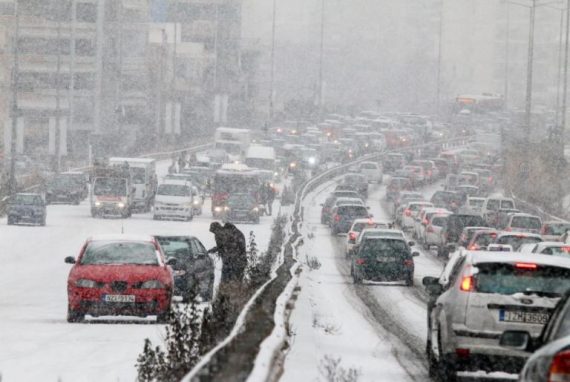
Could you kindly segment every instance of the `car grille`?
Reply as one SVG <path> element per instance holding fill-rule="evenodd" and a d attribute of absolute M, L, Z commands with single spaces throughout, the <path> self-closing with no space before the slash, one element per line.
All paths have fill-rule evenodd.
<path fill-rule="evenodd" d="M 128 285 L 129 284 L 125 281 L 115 281 L 111 283 L 111 289 L 116 292 L 123 292 L 127 289 Z"/>

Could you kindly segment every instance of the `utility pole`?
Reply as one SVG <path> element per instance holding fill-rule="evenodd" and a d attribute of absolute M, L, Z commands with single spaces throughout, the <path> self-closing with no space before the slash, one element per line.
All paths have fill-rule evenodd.
<path fill-rule="evenodd" d="M 63 14 L 61 2 L 57 9 L 57 24 L 56 28 L 57 38 L 56 75 L 56 79 L 55 83 L 56 87 L 56 96 L 55 119 L 55 170 L 56 174 L 60 174 L 61 166 L 61 129 L 60 123 L 61 113 L 60 99 L 61 97 L 61 44 L 61 21 Z"/>
<path fill-rule="evenodd" d="M 563 45 L 564 18 L 564 10 L 560 9 L 560 14 L 559 40 L 558 49 L 558 58 L 557 81 L 556 108 L 555 109 L 555 129 L 559 129 L 558 128 L 560 121 L 560 106 L 561 108 L 560 101 L 561 96 L 562 68 L 562 63 L 563 55 L 562 57 Z"/>
<path fill-rule="evenodd" d="M 536 14 L 536 0 L 532 0 L 532 5 L 530 9 L 528 53 L 526 88 L 525 107 L 525 119 L 524 124 L 525 132 L 525 144 L 528 148 L 530 142 L 531 124 L 532 102 L 533 76 L 533 65 L 534 43 L 535 16 Z"/>
<path fill-rule="evenodd" d="M 70 38 L 70 57 L 69 76 L 70 80 L 68 96 L 68 121 L 67 126 L 69 132 L 73 129 L 74 117 L 74 103 L 75 71 L 75 66 L 76 42 L 75 38 L 76 34 L 76 22 L 77 4 L 77 0 L 72 0 L 71 5 L 71 15 Z"/>
<path fill-rule="evenodd" d="M 323 85 L 324 87 L 323 80 L 323 76 L 324 54 L 324 45 L 325 23 L 325 0 L 322 0 L 321 9 L 321 24 L 320 47 L 320 53 L 319 72 L 318 105 L 319 115 L 319 119 L 322 118 L 323 110 Z"/>
<path fill-rule="evenodd" d="M 271 124 L 274 116 L 274 87 L 275 65 L 275 46 L 276 24 L 276 0 L 273 0 L 273 6 L 272 29 L 272 33 L 271 56 L 271 63 L 270 84 L 269 107 L 269 120 Z"/>
<path fill-rule="evenodd" d="M 19 13 L 18 0 L 14 0 L 14 7 L 15 29 L 13 39 L 13 60 L 14 60 L 12 72 L 12 90 L 11 125 L 10 159 L 9 189 L 10 195 L 14 195 L 17 191 L 15 171 L 16 151 L 16 145 L 17 127 L 19 114 L 18 99 L 19 73 L 19 27 L 20 29 L 19 20 Z"/>
<path fill-rule="evenodd" d="M 509 85 L 509 81 L 510 51 L 510 10 L 509 3 L 505 1 L 506 13 L 506 25 L 505 48 L 505 65 L 504 100 L 504 105 L 505 109 L 508 109 Z"/>
<path fill-rule="evenodd" d="M 443 35 L 444 9 L 444 0 L 440 0 L 440 12 L 439 31 L 438 52 L 437 67 L 436 102 L 436 112 L 438 116 L 440 112 L 441 81 L 441 71 L 442 57 Z"/>
<path fill-rule="evenodd" d="M 96 37 L 96 64 L 94 102 L 94 132 L 98 133 L 101 131 L 102 115 L 102 99 L 103 61 L 104 39 L 105 5 L 105 0 L 97 0 L 97 14 Z"/>
<path fill-rule="evenodd" d="M 560 137 L 560 141 L 563 142 L 563 139 L 566 126 L 567 103 L 568 85 L 568 75 L 569 53 L 570 22 L 570 0 L 568 0 L 566 11 L 566 28 L 564 62 L 563 90 L 562 106 L 561 115 L 560 132 L 559 130 Z M 562 152 L 564 144 L 562 143 Z"/>

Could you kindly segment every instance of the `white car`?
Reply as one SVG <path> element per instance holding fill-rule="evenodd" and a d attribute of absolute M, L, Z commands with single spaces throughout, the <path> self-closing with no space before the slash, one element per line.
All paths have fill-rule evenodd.
<path fill-rule="evenodd" d="M 558 256 L 570 257 L 570 245 L 560 242 L 548 242 L 544 241 L 544 242 L 535 243 L 531 244 L 525 244 L 520 247 L 519 251 L 523 253 L 532 253 L 549 255 Z"/>
<path fill-rule="evenodd" d="M 486 199 L 482 197 L 468 196 L 465 205 L 465 207 L 472 211 L 477 212 L 481 212 Z"/>
<path fill-rule="evenodd" d="M 367 179 L 369 183 L 376 183 L 381 184 L 383 180 L 383 171 L 381 165 L 375 162 L 367 161 L 360 163 L 360 173 L 364 175 Z"/>
<path fill-rule="evenodd" d="M 530 243 L 538 243 L 543 241 L 540 235 L 531 233 L 521 232 L 500 232 L 497 236 L 492 244 L 496 244 L 511 245 L 515 251 L 519 251 L 522 245 Z"/>
<path fill-rule="evenodd" d="M 414 220 L 414 229 L 413 233 L 414 237 L 419 241 L 417 242 L 423 243 L 425 238 L 425 230 L 428 224 L 431 217 L 437 214 L 452 214 L 452 212 L 448 210 L 443 208 L 431 207 L 426 207 L 421 209 L 417 216 Z"/>
<path fill-rule="evenodd" d="M 192 187 L 190 183 L 182 180 L 167 180 L 167 181 L 159 185 L 156 192 L 154 205 L 153 218 L 154 220 L 163 219 L 173 219 L 192 220 L 194 211 L 194 201 L 192 193 Z"/>
<path fill-rule="evenodd" d="M 533 254 L 523 254 L 510 252 L 462 251 L 459 255 L 452 256 L 440 278 L 426 276 L 422 282 L 431 298 L 428 304 L 428 331 L 426 348 L 430 375 L 439 380 L 449 381 L 456 380 L 456 373 L 462 371 L 488 370 L 517 373 L 529 355 L 500 346 L 499 341 L 502 333 L 507 330 L 528 331 L 534 338 L 538 337 L 560 297 L 570 288 L 570 258 Z"/>
<path fill-rule="evenodd" d="M 447 224 L 447 220 L 450 215 L 451 214 L 446 213 L 442 214 L 436 214 L 432 216 L 427 225 L 425 229 L 425 235 L 423 245 L 424 249 L 429 250 L 433 246 L 439 247 L 443 246 L 442 237 L 441 232 L 446 225 Z"/>
<path fill-rule="evenodd" d="M 371 219 L 355 219 L 347 235 L 346 244 L 346 254 L 348 255 L 351 251 L 355 244 L 362 230 L 366 229 L 379 228 L 389 228 L 389 224 L 386 222 L 381 222 L 375 221 Z"/>
<path fill-rule="evenodd" d="M 403 208 L 400 222 L 402 229 L 407 230 L 413 229 L 414 225 L 414 220 L 419 213 L 422 208 L 433 207 L 435 206 L 431 202 L 423 201 L 416 201 L 414 202 L 410 202 Z"/>

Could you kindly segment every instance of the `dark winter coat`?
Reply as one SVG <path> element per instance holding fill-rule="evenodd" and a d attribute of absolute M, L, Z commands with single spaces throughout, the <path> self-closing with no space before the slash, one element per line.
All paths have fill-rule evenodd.
<path fill-rule="evenodd" d="M 245 237 L 241 231 L 231 223 L 226 223 L 224 226 L 217 229 L 213 232 L 215 236 L 216 248 L 209 251 L 212 252 L 216 250 L 222 261 L 222 275 L 221 282 L 234 281 L 242 281 L 247 264 L 246 249 L 246 244 Z"/>

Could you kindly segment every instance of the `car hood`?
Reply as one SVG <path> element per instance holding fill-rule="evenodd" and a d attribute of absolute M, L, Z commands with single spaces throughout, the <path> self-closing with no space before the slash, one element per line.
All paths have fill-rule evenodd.
<path fill-rule="evenodd" d="M 171 272 L 168 268 L 163 266 L 141 265 L 77 265 L 70 271 L 70 279 L 77 279 L 84 278 L 100 282 L 110 282 L 118 280 L 123 280 L 132 283 L 154 279 L 164 280 L 166 278 L 171 278 Z"/>

